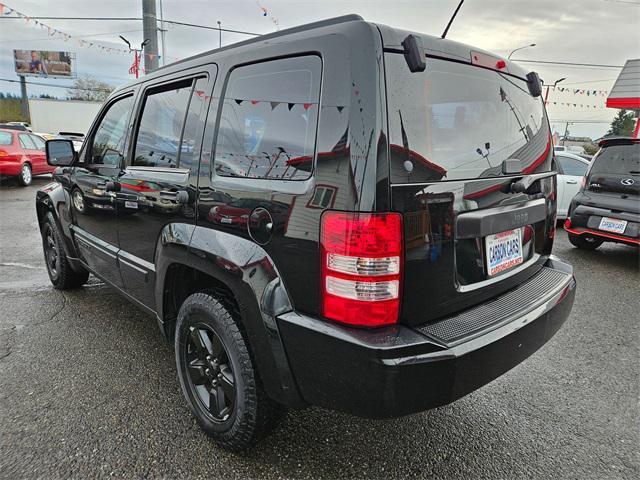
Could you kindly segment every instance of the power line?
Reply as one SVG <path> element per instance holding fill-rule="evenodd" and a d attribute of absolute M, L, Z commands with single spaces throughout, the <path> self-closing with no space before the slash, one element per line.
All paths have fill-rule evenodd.
<path fill-rule="evenodd" d="M 126 33 L 141 32 L 143 29 L 137 29 L 133 30 L 117 31 L 83 35 L 76 35 L 72 38 L 79 39 L 90 38 L 99 36 L 116 35 Z M 5 41 L 3 43 L 15 43 L 32 41 L 59 40 L 59 38 L 55 37 L 48 36 L 48 37 L 35 38 L 19 40 Z"/>
<path fill-rule="evenodd" d="M 546 64 L 559 65 L 582 66 L 586 67 L 607 68 L 623 68 L 623 65 L 599 64 L 581 63 L 571 62 L 553 61 L 531 60 L 515 59 L 511 61 L 523 63 Z"/>
<path fill-rule="evenodd" d="M 73 17 L 51 16 L 28 17 L 33 20 L 66 20 L 89 21 L 141 21 L 142 17 Z M 225 32 L 230 33 L 235 33 L 256 36 L 263 35 L 259 33 L 230 29 L 191 23 L 175 21 L 164 19 L 163 22 L 165 23 L 191 27 Z M 22 19 L 22 17 L 14 16 L 0 16 L 0 19 Z"/>
<path fill-rule="evenodd" d="M 34 82 L 27 81 L 24 83 L 31 85 L 43 86 L 57 88 L 61 88 L 73 90 L 95 91 L 100 92 L 111 92 L 111 89 L 101 88 L 86 88 L 82 87 L 66 86 L 53 84 Z M 11 79 L 0 78 L 0 81 L 15 83 L 20 83 L 20 81 Z"/>

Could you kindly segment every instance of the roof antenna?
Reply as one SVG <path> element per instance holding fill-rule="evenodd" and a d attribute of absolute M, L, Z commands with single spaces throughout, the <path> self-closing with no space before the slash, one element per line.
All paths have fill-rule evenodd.
<path fill-rule="evenodd" d="M 443 39 L 445 39 L 450 27 L 457 15 L 461 7 L 465 0 L 461 0 L 454 12 L 447 25 L 441 37 Z"/>

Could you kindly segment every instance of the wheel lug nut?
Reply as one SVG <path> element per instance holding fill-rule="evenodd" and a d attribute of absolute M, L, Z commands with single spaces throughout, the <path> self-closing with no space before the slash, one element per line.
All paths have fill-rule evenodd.
<path fill-rule="evenodd" d="M 213 386 L 216 387 L 217 387 L 218 383 L 215 379 L 212 383 Z"/>
<path fill-rule="evenodd" d="M 218 379 L 222 379 L 222 375 L 220 372 L 217 376 Z"/>
<path fill-rule="evenodd" d="M 209 375 L 210 373 L 210 369 L 205 369 L 205 375 Z"/>
<path fill-rule="evenodd" d="M 211 360 L 211 356 L 209 355 L 207 355 L 206 358 L 207 361 L 210 361 Z"/>

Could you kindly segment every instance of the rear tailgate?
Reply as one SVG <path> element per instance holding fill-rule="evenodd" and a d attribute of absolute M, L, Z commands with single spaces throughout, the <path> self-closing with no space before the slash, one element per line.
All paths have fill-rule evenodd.
<path fill-rule="evenodd" d="M 410 73 L 401 54 L 388 51 L 385 55 L 389 124 L 391 197 L 393 211 L 403 212 L 405 229 L 405 260 L 402 322 L 414 325 L 423 324 L 486 301 L 512 288 L 538 272 L 550 253 L 555 229 L 556 187 L 555 175 L 551 172 L 553 155 L 547 119 L 541 99 L 531 97 L 525 81 L 505 73 L 442 59 L 428 58 L 426 72 Z M 520 180 L 537 178 L 525 192 L 512 186 Z M 503 174 L 506 159 L 517 167 L 517 174 Z"/>

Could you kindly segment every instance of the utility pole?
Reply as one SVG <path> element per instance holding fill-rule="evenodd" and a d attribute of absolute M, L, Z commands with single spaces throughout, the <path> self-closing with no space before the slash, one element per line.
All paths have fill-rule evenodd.
<path fill-rule="evenodd" d="M 568 129 L 570 124 L 570 122 L 566 122 L 565 130 L 562 142 L 563 147 L 565 144 L 568 133 Z"/>
<path fill-rule="evenodd" d="M 26 76 L 20 75 L 21 99 L 21 116 L 23 121 L 30 123 L 30 114 L 28 100 L 27 89 L 25 77 Z"/>
<path fill-rule="evenodd" d="M 145 72 L 150 73 L 154 71 L 158 68 L 158 49 L 156 9 L 156 0 L 142 0 L 143 32 L 143 36 L 146 42 L 144 49 L 144 58 Z"/>
<path fill-rule="evenodd" d="M 165 35 L 166 31 L 163 14 L 163 5 L 162 0 L 159 0 L 160 16 L 160 26 L 159 31 L 160 29 L 161 34 L 162 64 L 163 66 L 166 65 L 166 40 Z"/>

